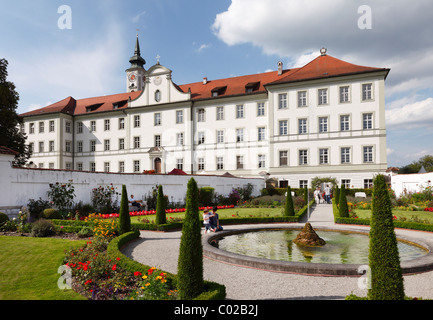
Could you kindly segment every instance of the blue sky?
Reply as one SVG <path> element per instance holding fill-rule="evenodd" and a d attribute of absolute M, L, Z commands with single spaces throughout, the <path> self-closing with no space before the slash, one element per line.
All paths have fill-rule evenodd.
<path fill-rule="evenodd" d="M 56 0 L 12 1 L 1 0 L 0 21 L 0 57 L 9 60 L 9 80 L 14 82 L 20 95 L 19 113 L 45 106 L 71 96 L 77 99 L 126 92 L 125 71 L 129 66 L 128 60 L 133 53 L 135 37 L 138 28 L 142 55 L 148 67 L 156 63 L 155 56 L 160 55 L 160 63 L 173 70 L 173 80 L 179 84 L 201 81 L 204 76 L 213 79 L 276 70 L 278 60 L 283 61 L 286 68 L 304 65 L 319 55 L 319 49 L 324 46 L 332 56 L 360 65 L 391 68 L 386 84 L 388 165 L 399 167 L 408 164 L 427 154 L 433 154 L 433 39 L 431 35 L 433 4 L 432 0 L 383 0 L 379 1 L 313 0 L 94 0 Z M 59 29 L 58 20 L 63 16 L 57 10 L 62 4 L 71 7 L 72 29 Z M 367 5 L 370 11 L 358 11 L 362 5 Z M 367 28 L 360 28 L 359 24 L 372 22 Z"/>

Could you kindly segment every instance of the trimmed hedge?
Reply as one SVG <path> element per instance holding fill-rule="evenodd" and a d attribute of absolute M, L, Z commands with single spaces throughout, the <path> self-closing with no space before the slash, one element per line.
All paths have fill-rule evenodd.
<path fill-rule="evenodd" d="M 148 269 L 152 267 L 140 263 L 136 261 L 131 259 L 122 253 L 120 252 L 121 248 L 129 242 L 139 238 L 140 232 L 137 230 L 122 235 L 112 240 L 109 244 L 107 248 L 107 253 L 109 257 L 113 260 L 119 257 L 118 265 L 132 272 L 136 272 L 137 271 L 146 274 Z M 217 283 L 204 280 L 204 291 L 193 300 L 224 300 L 226 297 L 226 291 L 225 286 Z M 167 279 L 172 285 L 176 286 L 177 282 L 177 275 L 172 274 L 167 272 Z"/>

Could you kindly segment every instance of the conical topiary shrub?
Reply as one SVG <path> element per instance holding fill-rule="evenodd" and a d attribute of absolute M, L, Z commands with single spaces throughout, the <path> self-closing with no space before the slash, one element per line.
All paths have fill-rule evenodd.
<path fill-rule="evenodd" d="M 303 198 L 306 206 L 308 203 L 308 188 L 306 185 L 304 188 L 304 193 Z"/>
<path fill-rule="evenodd" d="M 347 203 L 346 192 L 345 187 L 346 186 L 342 185 L 339 194 L 339 216 L 345 218 L 345 217 L 349 217 L 349 211 Z"/>
<path fill-rule="evenodd" d="M 292 187 L 288 186 L 287 191 L 284 215 L 287 216 L 294 216 L 295 214 L 293 201 L 291 188 Z"/>
<path fill-rule="evenodd" d="M 119 234 L 123 234 L 128 232 L 131 231 L 131 224 L 129 212 L 128 194 L 127 193 L 126 185 L 122 185 L 122 191 L 120 208 L 119 215 Z"/>
<path fill-rule="evenodd" d="M 157 225 L 162 224 L 166 224 L 166 214 L 165 209 L 166 211 L 163 189 L 162 185 L 159 185 L 158 190 L 157 200 L 156 209 L 156 214 L 155 221 Z"/>
<path fill-rule="evenodd" d="M 374 181 L 372 201 L 372 214 L 370 224 L 369 264 L 371 275 L 371 287 L 368 291 L 368 298 L 371 300 L 400 300 L 404 299 L 404 287 L 396 236 L 393 223 L 392 206 L 384 176 L 379 174 Z"/>
<path fill-rule="evenodd" d="M 199 217 L 198 192 L 197 182 L 192 178 L 188 182 L 186 198 L 186 210 L 183 225 L 179 251 L 178 266 L 178 281 L 177 286 L 179 291 L 179 295 L 182 300 L 187 300 L 192 299 L 202 293 L 203 289 L 203 250 L 201 236 L 201 225 Z"/>
<path fill-rule="evenodd" d="M 338 186 L 336 186 L 334 192 L 334 200 L 337 205 L 338 207 L 339 205 L 339 200 L 340 190 Z"/>

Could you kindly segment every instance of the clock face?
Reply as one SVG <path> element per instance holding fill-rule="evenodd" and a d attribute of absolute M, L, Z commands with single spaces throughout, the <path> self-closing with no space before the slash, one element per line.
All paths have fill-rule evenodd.
<path fill-rule="evenodd" d="M 136 75 L 134 74 L 130 74 L 129 76 L 129 80 L 132 82 L 134 82 L 136 79 Z"/>
<path fill-rule="evenodd" d="M 156 76 L 154 79 L 154 84 L 158 86 L 159 85 L 161 84 L 162 80 L 160 76 Z"/>

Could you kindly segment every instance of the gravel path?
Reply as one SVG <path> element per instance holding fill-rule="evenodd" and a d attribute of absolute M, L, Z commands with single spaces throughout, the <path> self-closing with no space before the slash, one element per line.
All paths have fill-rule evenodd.
<path fill-rule="evenodd" d="M 358 282 L 363 278 L 356 277 L 309 276 L 305 275 L 267 271 L 232 265 L 211 260 L 204 256 L 204 279 L 213 281 L 226 285 L 227 299 L 240 300 L 282 299 L 287 300 L 341 300 L 351 293 L 361 296 L 366 296 L 368 290 L 359 288 Z M 181 232 L 161 232 L 141 231 L 141 238 L 129 244 L 122 252 L 133 259 L 147 265 L 153 266 L 172 273 L 177 273 L 177 262 Z M 433 271 L 412 275 L 404 275 L 405 292 L 407 296 L 418 297 L 433 299 Z M 311 214 L 310 221 L 313 227 L 326 226 L 340 227 L 332 222 L 332 210 L 329 205 L 319 205 Z M 406 235 L 420 239 L 428 239 L 433 241 L 433 233 L 402 230 L 396 230 L 397 235 Z M 246 228 L 251 228 L 251 225 L 225 226 L 225 230 Z M 350 226 L 343 226 L 349 228 L 368 230 L 368 227 Z M 298 225 L 303 227 L 303 222 Z"/>

